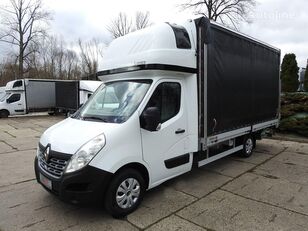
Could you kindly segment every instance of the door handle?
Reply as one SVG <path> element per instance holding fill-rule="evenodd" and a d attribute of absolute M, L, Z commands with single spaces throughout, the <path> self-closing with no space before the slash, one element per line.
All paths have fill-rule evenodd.
<path fill-rule="evenodd" d="M 176 134 L 178 134 L 185 133 L 185 129 L 182 129 L 180 128 L 176 130 L 175 133 Z"/>

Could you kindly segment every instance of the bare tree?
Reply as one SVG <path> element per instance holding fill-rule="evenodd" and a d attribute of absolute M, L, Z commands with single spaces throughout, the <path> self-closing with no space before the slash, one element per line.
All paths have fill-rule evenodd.
<path fill-rule="evenodd" d="M 236 29 L 238 29 L 237 25 L 242 21 L 249 22 L 248 14 L 256 4 L 256 0 L 188 0 L 188 2 L 181 5 L 181 9 L 193 9 L 194 13 L 206 16 L 211 20 L 215 21 L 219 21 L 226 25 L 232 25 Z"/>
<path fill-rule="evenodd" d="M 63 79 L 65 78 L 66 67 L 66 63 L 67 55 L 64 42 L 61 38 L 57 47 L 56 58 L 56 64 L 57 68 L 58 78 Z"/>
<path fill-rule="evenodd" d="M 82 75 L 82 64 L 81 59 L 75 50 L 76 48 L 76 44 L 71 44 L 68 46 L 64 39 L 60 36 L 47 36 L 41 39 L 39 43 L 30 43 L 27 49 L 27 52 L 30 52 L 26 59 L 24 60 L 26 68 L 25 67 L 26 72 L 24 77 L 30 78 L 63 79 L 81 79 Z M 8 81 L 12 80 L 17 76 L 18 68 L 17 61 L 13 54 L 10 57 L 2 61 L 0 59 L 0 86 L 5 85 Z M 90 57 L 92 55 L 86 55 Z"/>
<path fill-rule="evenodd" d="M 38 71 L 40 67 L 40 65 L 39 44 L 35 43 L 31 43 L 28 48 L 28 52 L 31 51 L 27 58 L 23 61 L 25 62 L 27 66 L 27 70 L 26 71 L 29 76 L 27 77 L 34 77 L 34 78 L 38 76 Z"/>
<path fill-rule="evenodd" d="M 11 58 L 13 57 L 9 57 L 7 58 L 2 60 L 0 66 L 0 86 L 5 86 L 7 82 L 13 79 L 16 74 L 16 73 L 18 70 L 18 68 L 15 61 L 17 60 L 13 59 Z"/>
<path fill-rule="evenodd" d="M 114 19 L 111 22 L 109 26 L 107 26 L 107 30 L 112 34 L 113 38 L 117 38 L 125 35 L 133 31 L 141 29 L 146 27 L 150 25 L 150 14 L 149 12 L 145 12 L 137 11 L 135 15 L 134 21 L 131 17 L 128 17 L 126 13 L 120 12 L 118 16 Z M 136 24 L 133 24 L 133 20 L 135 23 Z"/>
<path fill-rule="evenodd" d="M 87 42 L 82 42 L 81 38 L 80 40 L 79 38 L 78 43 L 80 49 L 81 65 L 82 71 L 85 76 L 89 78 L 90 76 L 90 79 L 92 75 L 96 74 L 98 66 L 98 57 L 100 52 L 99 51 L 99 44 L 98 40 L 94 39 L 91 40 Z"/>
<path fill-rule="evenodd" d="M 49 12 L 43 10 L 42 4 L 41 0 L 10 0 L 10 6 L 6 7 L 2 6 L 0 9 L 3 13 L 3 17 L 2 24 L 5 28 L 1 29 L 0 34 L 0 41 L 11 44 L 18 47 L 18 66 L 19 64 L 18 73 L 19 77 L 22 78 L 24 73 L 24 61 L 33 51 L 32 49 L 28 50 L 27 49 L 31 43 L 35 43 L 38 38 L 45 35 L 45 30 L 42 25 L 43 25 L 51 19 Z"/>
<path fill-rule="evenodd" d="M 107 30 L 111 33 L 114 38 L 117 38 L 125 35 L 132 31 L 132 23 L 131 19 L 129 19 L 126 13 L 120 12 L 118 16 L 114 19 L 111 22 L 110 26 L 107 27 Z"/>
<path fill-rule="evenodd" d="M 40 51 L 41 59 L 43 62 L 43 67 L 45 75 L 45 78 L 56 78 L 56 61 L 58 53 L 58 38 L 53 36 L 47 36 L 49 37 L 45 37 L 45 39 L 41 41 Z"/>
<path fill-rule="evenodd" d="M 75 52 L 71 50 L 67 50 L 66 55 L 66 78 L 69 79 L 77 79 L 81 78 L 81 74 L 79 70 L 80 70 L 79 65 L 79 61 L 76 52 Z"/>
<path fill-rule="evenodd" d="M 151 23 L 149 23 L 150 13 L 148 11 L 146 12 L 137 11 L 136 13 L 135 20 L 135 29 L 138 30 L 145 28 Z"/>
<path fill-rule="evenodd" d="M 49 78 L 66 79 L 78 79 L 81 77 L 80 68 L 81 63 L 75 51 L 68 49 L 66 44 L 62 37 L 50 36 L 45 40 L 45 44 L 41 48 L 42 51 L 41 54 L 43 62 L 43 66 L 45 71 L 46 76 L 49 76 Z"/>

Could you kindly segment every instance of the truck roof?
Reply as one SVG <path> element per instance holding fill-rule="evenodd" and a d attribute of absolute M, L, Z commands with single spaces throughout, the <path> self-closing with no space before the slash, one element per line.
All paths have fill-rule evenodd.
<path fill-rule="evenodd" d="M 106 51 L 102 64 L 102 70 L 97 73 L 97 77 L 116 74 L 127 72 L 143 70 L 162 70 L 177 71 L 191 73 L 196 73 L 197 64 L 196 55 L 197 50 L 196 31 L 196 22 L 201 19 L 206 19 L 207 22 L 205 26 L 209 28 L 209 33 L 204 36 L 206 40 L 211 41 L 211 30 L 218 30 L 233 36 L 241 38 L 276 53 L 280 53 L 279 49 L 266 43 L 247 35 L 231 29 L 215 22 L 210 21 L 206 18 L 200 18 L 193 20 L 188 20 L 180 24 L 160 23 L 135 32 L 130 33 L 122 37 L 116 39 L 111 43 Z M 189 42 L 190 42 L 189 46 L 178 47 L 178 38 L 184 35 L 187 36 Z"/>
<path fill-rule="evenodd" d="M 191 68 L 196 68 L 196 60 L 192 58 L 195 54 L 195 49 L 194 44 L 189 48 L 183 49 L 179 49 L 176 42 L 175 33 L 171 26 L 166 23 L 159 23 L 149 27 L 126 35 L 116 39 L 112 42 L 106 51 L 102 64 L 102 71 L 107 70 L 111 70 L 119 68 L 137 66 L 151 64 L 162 64 L 172 66 L 179 66 Z M 192 35 L 188 33 L 191 42 L 193 40 Z M 99 73 L 98 75 L 105 74 L 103 73 Z M 112 71 L 108 73 L 112 74 Z"/>

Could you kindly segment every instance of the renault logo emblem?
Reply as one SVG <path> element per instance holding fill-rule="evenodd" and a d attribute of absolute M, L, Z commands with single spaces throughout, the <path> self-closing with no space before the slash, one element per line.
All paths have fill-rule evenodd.
<path fill-rule="evenodd" d="M 44 156 L 47 163 L 48 162 L 50 155 L 49 157 L 50 153 L 50 146 L 47 146 L 44 152 Z"/>

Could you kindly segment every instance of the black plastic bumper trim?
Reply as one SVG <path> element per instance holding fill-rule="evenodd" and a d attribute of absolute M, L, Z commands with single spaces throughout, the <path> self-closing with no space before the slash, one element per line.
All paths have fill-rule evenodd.
<path fill-rule="evenodd" d="M 80 170 L 73 173 L 65 174 L 59 179 L 53 179 L 43 171 L 42 171 L 38 165 L 38 161 L 36 156 L 34 163 L 34 167 L 37 181 L 48 191 L 58 196 L 63 200 L 69 202 L 87 204 L 94 204 L 101 203 L 104 196 L 106 190 L 113 175 L 112 173 L 99 169 L 89 165 Z M 40 182 L 40 174 L 41 174 L 52 182 L 52 189 L 49 189 Z"/>

